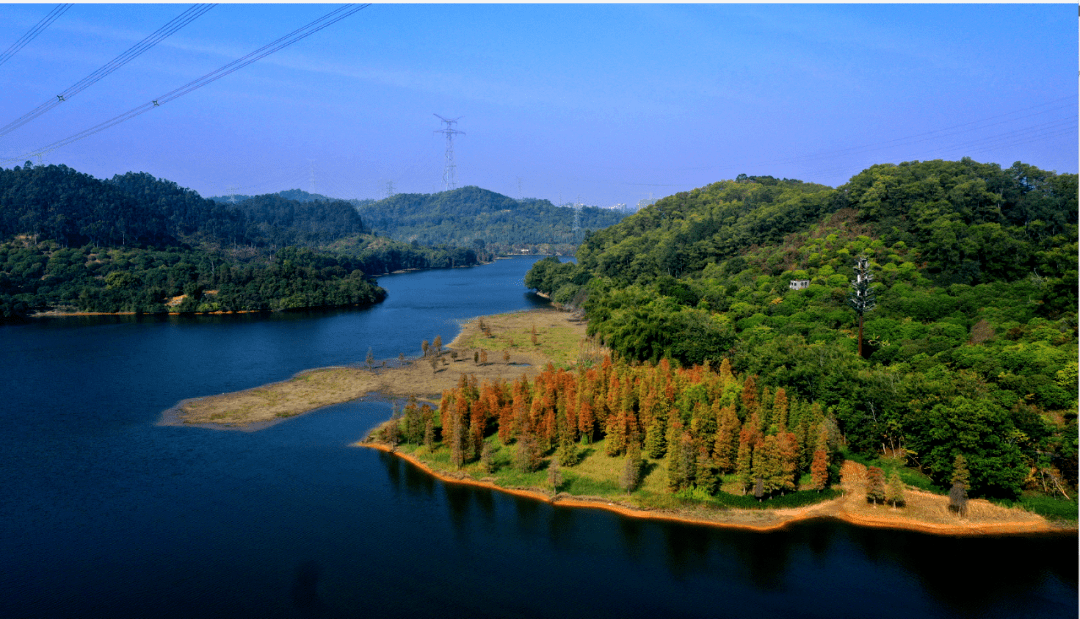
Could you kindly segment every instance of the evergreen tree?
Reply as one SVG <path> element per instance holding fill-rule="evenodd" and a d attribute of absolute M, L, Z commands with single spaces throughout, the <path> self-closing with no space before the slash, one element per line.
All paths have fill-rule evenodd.
<path fill-rule="evenodd" d="M 456 420 L 452 427 L 450 436 L 451 446 L 451 463 L 456 469 L 460 469 L 464 464 L 466 459 L 467 439 L 465 428 L 461 420 Z"/>
<path fill-rule="evenodd" d="M 756 375 L 750 375 L 744 380 L 740 399 L 742 404 L 743 418 L 747 418 L 754 414 L 758 413 L 758 388 Z M 758 419 L 758 425 L 760 425 L 760 419 Z"/>
<path fill-rule="evenodd" d="M 574 467 L 580 460 L 580 455 L 577 447 L 571 436 L 567 431 L 560 434 L 558 441 L 558 447 L 556 453 L 556 458 L 567 467 Z"/>
<path fill-rule="evenodd" d="M 885 500 L 885 478 L 883 470 L 878 467 L 871 466 L 867 469 L 866 492 L 866 497 L 867 501 L 876 504 Z"/>
<path fill-rule="evenodd" d="M 950 482 L 955 485 L 959 483 L 965 490 L 970 490 L 970 473 L 966 464 L 966 460 L 962 455 L 958 454 L 954 459 L 953 468 L 953 472 Z"/>
<path fill-rule="evenodd" d="M 718 468 L 723 474 L 735 470 L 738 454 L 739 444 L 739 435 L 741 428 L 734 406 L 728 405 L 721 410 L 714 445 L 714 451 Z"/>
<path fill-rule="evenodd" d="M 753 459 L 753 448 L 747 441 L 740 441 L 737 458 L 736 467 L 736 474 L 744 493 L 750 487 L 754 480 L 752 463 Z"/>
<path fill-rule="evenodd" d="M 640 448 L 636 445 L 632 444 L 628 449 L 626 458 L 620 480 L 620 484 L 626 491 L 628 495 L 635 490 L 640 482 L 642 464 Z"/>
<path fill-rule="evenodd" d="M 788 424 L 789 410 L 789 402 L 785 389 L 781 387 L 776 390 L 773 402 L 773 416 L 772 420 L 776 425 L 780 433 L 786 432 Z"/>
<path fill-rule="evenodd" d="M 709 454 L 708 449 L 703 445 L 698 448 L 696 463 L 695 485 L 706 492 L 711 495 L 717 493 L 719 479 L 717 475 L 715 461 Z"/>
<path fill-rule="evenodd" d="M 675 421 L 672 426 L 668 438 L 669 447 L 668 452 L 668 487 L 670 491 L 675 492 L 686 486 L 685 470 L 683 469 L 684 457 L 682 453 L 683 445 L 681 439 L 681 430 L 682 426 L 681 422 Z"/>
<path fill-rule="evenodd" d="M 796 489 L 796 476 L 798 465 L 798 461 L 799 451 L 794 434 L 790 432 L 782 432 L 778 437 L 778 450 L 780 470 L 780 485 L 782 490 L 793 491 Z"/>
<path fill-rule="evenodd" d="M 646 430 L 645 447 L 649 457 L 653 459 L 658 459 L 663 458 L 667 450 L 666 437 L 666 423 L 663 417 L 657 416 L 652 421 Z"/>
<path fill-rule="evenodd" d="M 966 460 L 963 456 L 958 454 L 954 459 L 952 479 L 951 477 L 950 502 L 949 509 L 960 516 L 964 518 L 967 514 L 967 508 L 970 473 L 966 464 Z"/>
<path fill-rule="evenodd" d="M 899 505 L 903 505 L 905 501 L 904 494 L 904 487 L 897 471 L 895 469 L 889 476 L 886 492 L 885 500 L 893 505 L 894 509 Z"/>
<path fill-rule="evenodd" d="M 433 419 L 429 418 L 425 421 L 424 440 L 424 445 L 429 453 L 434 450 L 435 434 Z"/>
<path fill-rule="evenodd" d="M 547 479 L 549 484 L 552 488 L 552 492 L 553 496 L 558 493 L 558 487 L 562 484 L 563 480 L 559 465 L 559 461 L 557 457 L 553 457 L 549 465 Z"/>
<path fill-rule="evenodd" d="M 519 435 L 515 453 L 515 463 L 517 468 L 520 472 L 527 473 L 535 471 L 539 467 L 540 461 L 540 449 L 535 434 L 530 430 L 525 430 Z"/>
<path fill-rule="evenodd" d="M 490 442 L 484 441 L 480 456 L 480 461 L 481 469 L 486 473 L 491 473 L 494 471 L 493 456 L 493 452 Z"/>
<path fill-rule="evenodd" d="M 775 435 L 764 438 L 764 455 L 763 468 L 761 469 L 766 491 L 770 495 L 785 488 L 784 467 L 779 438 Z"/>
<path fill-rule="evenodd" d="M 822 449 L 817 449 L 814 454 L 811 470 L 813 488 L 819 491 L 827 487 L 829 475 L 828 466 L 828 457 L 826 451 Z"/>
<path fill-rule="evenodd" d="M 606 431 L 607 439 L 605 451 L 608 456 L 617 456 L 625 452 L 627 440 L 626 427 L 626 418 L 624 412 L 620 412 L 609 416 Z"/>

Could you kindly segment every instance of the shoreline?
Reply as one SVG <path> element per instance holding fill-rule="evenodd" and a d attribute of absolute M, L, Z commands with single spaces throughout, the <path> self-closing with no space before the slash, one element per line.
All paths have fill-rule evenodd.
<path fill-rule="evenodd" d="M 452 475 L 433 469 L 422 461 L 409 454 L 402 453 L 380 442 L 352 442 L 352 446 L 372 449 L 396 456 L 443 482 L 484 488 L 560 506 L 603 510 L 632 518 L 673 522 L 763 533 L 782 530 L 799 523 L 822 519 L 838 520 L 853 526 L 907 531 L 951 537 L 963 537 L 1037 535 L 1076 535 L 1077 527 L 1056 526 L 1048 521 L 1025 523 L 1018 522 L 953 525 L 925 522 L 908 518 L 874 518 L 842 511 L 842 506 L 849 498 L 843 497 L 804 507 L 754 510 L 729 509 L 715 512 L 721 518 L 711 519 L 684 514 L 672 513 L 635 508 L 605 499 L 593 499 L 560 493 L 553 496 L 537 489 L 507 488 L 483 479 L 478 480 L 464 473 L 459 476 Z M 737 522 L 738 517 L 773 522 Z"/>

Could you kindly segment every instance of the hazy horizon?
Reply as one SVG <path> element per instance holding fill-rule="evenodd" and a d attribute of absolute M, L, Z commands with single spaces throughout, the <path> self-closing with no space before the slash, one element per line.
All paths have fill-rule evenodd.
<path fill-rule="evenodd" d="M 295 188 L 339 198 L 379 198 L 394 193 L 428 193 L 442 191 L 446 141 L 436 114 L 459 119 L 454 144 L 457 186 L 475 185 L 507 195 L 604 206 L 660 197 L 744 174 L 793 178 L 835 187 L 872 164 L 969 157 L 1007 167 L 1017 160 L 1059 173 L 1078 171 L 1075 5 L 488 5 L 373 5 L 182 97 L 163 97 L 344 5 L 217 5 L 115 71 L 19 128 L 0 133 L 0 166 L 10 168 L 42 149 L 160 98 L 166 102 L 124 122 L 46 153 L 40 159 L 106 178 L 129 171 L 153 173 L 209 196 L 271 193 Z M 49 103 L 189 9 L 190 4 L 75 5 L 12 54 L 0 56 L 0 128 Z M 0 23 L 0 54 L 33 30 L 56 6 L 6 3 Z"/>

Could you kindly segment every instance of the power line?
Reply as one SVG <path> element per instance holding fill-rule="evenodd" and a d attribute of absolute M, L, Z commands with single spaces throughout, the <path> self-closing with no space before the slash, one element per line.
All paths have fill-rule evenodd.
<path fill-rule="evenodd" d="M 177 99 L 293 44 L 369 6 L 369 4 L 361 5 L 344 5 L 306 25 L 216 70 L 186 84 L 155 99 L 83 131 L 33 151 L 29 156 L 52 151 L 95 134 L 138 116 L 155 108 Z M 9 162 L 18 161 L 21 157 L 4 160 Z"/>
<path fill-rule="evenodd" d="M 91 86 L 187 25 L 214 7 L 213 4 L 198 4 L 191 7 L 150 35 L 92 73 L 54 97 L 15 120 L 0 128 L 0 136 L 5 135 L 40 116 Z"/>
<path fill-rule="evenodd" d="M 72 6 L 72 4 L 61 4 L 52 9 L 47 15 L 19 39 L 0 55 L 0 65 L 2 65 L 36 37 Z"/>

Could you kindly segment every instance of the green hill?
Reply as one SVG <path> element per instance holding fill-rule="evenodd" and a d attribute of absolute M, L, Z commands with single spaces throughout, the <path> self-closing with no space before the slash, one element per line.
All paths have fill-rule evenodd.
<path fill-rule="evenodd" d="M 946 486 L 954 457 L 962 453 L 971 465 L 973 493 L 1012 497 L 1031 487 L 1053 492 L 1058 479 L 1075 487 L 1077 468 L 1077 174 L 1055 174 L 1019 163 L 1006 169 L 965 159 L 872 166 L 837 189 L 768 177 L 745 177 L 670 196 L 611 227 L 588 236 L 577 251 L 577 265 L 541 260 L 527 276 L 525 285 L 584 306 L 591 331 L 626 359 L 655 361 L 665 357 L 686 365 L 730 359 L 733 370 L 826 407 L 837 421 L 852 450 L 869 454 L 901 454 Z M 868 257 L 878 306 L 865 314 L 863 356 L 857 356 L 859 319 L 848 303 L 856 257 Z M 793 280 L 808 281 L 805 289 L 791 290 Z"/>
<path fill-rule="evenodd" d="M 398 194 L 380 201 L 357 204 L 357 211 L 372 228 L 397 240 L 424 243 L 447 243 L 488 249 L 497 253 L 510 253 L 523 249 L 547 253 L 571 253 L 587 231 L 605 228 L 620 221 L 625 215 L 617 211 L 584 206 L 576 215 L 574 209 L 555 206 L 546 200 L 534 199 L 516 200 L 500 194 L 473 186 L 432 194 Z"/>

